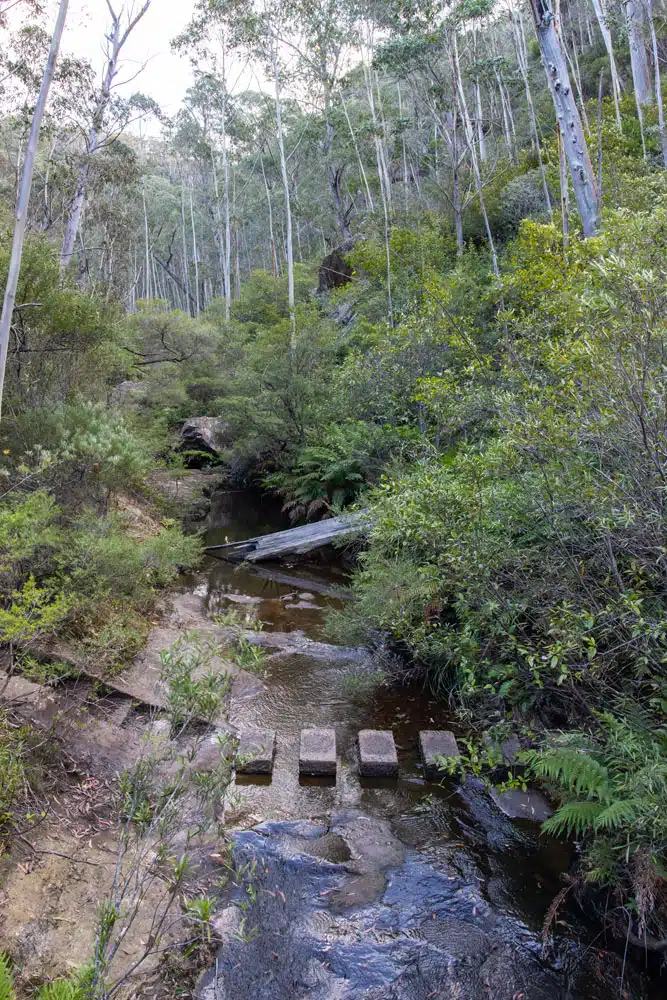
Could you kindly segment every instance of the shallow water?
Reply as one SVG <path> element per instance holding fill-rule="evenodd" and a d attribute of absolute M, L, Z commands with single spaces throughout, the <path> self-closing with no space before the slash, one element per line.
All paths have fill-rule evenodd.
<path fill-rule="evenodd" d="M 309 932 L 293 945 L 290 961 L 303 968 L 296 980 L 273 975 L 271 953 L 248 941 L 244 955 L 256 971 L 235 980 L 230 971 L 239 967 L 238 944 L 224 946 L 218 958 L 236 984 L 229 996 L 237 1000 L 305 998 L 461 996 L 461 1000 L 473 1000 L 488 971 L 482 960 L 472 980 L 457 972 L 459 959 L 451 957 L 451 933 L 444 952 L 431 944 L 426 919 L 462 921 L 472 941 L 476 927 L 494 955 L 509 944 L 518 964 L 514 978 L 480 995 L 512 1000 L 532 984 L 535 997 L 583 1000 L 596 995 L 587 978 L 589 954 L 574 941 L 591 935 L 582 916 L 568 912 L 566 929 L 547 959 L 541 958 L 540 929 L 546 913 L 573 858 L 567 845 L 540 834 L 537 825 L 504 817 L 481 785 L 425 782 L 417 752 L 419 729 L 457 729 L 446 708 L 430 699 L 421 688 L 381 689 L 371 699 L 355 697 L 347 678 L 351 672 L 374 668 L 362 652 L 321 645 L 315 653 L 283 650 L 267 657 L 264 678 L 234 689 L 230 720 L 237 726 L 264 726 L 277 731 L 277 751 L 272 779 L 237 779 L 231 814 L 240 829 L 237 850 L 244 859 L 260 851 L 267 860 L 266 879 L 301 900 L 290 917 L 290 927 L 307 926 Z M 345 572 L 335 561 L 247 568 L 208 558 L 204 584 L 197 583 L 211 613 L 230 606 L 251 611 L 264 622 L 263 643 L 271 643 L 271 633 L 290 634 L 296 649 L 303 638 L 323 642 L 323 612 L 344 602 Z M 276 504 L 246 490 L 215 497 L 207 535 L 208 544 L 239 540 L 286 526 Z M 397 781 L 361 779 L 356 771 L 355 738 L 360 728 L 393 729 L 399 754 L 400 776 Z M 312 725 L 336 729 L 339 762 L 336 781 L 298 778 L 299 733 Z M 414 962 L 438 953 L 449 970 L 439 989 L 430 992 L 433 976 L 428 971 L 405 992 L 399 986 Z M 354 825 L 362 821 L 369 824 L 369 841 L 400 844 L 401 859 L 382 860 L 382 849 L 367 856 L 355 838 Z M 594 972 L 604 995 L 624 995 L 616 974 L 617 956 L 595 950 L 604 970 Z M 402 957 L 391 962 L 376 934 L 370 939 L 365 928 L 385 922 Z M 260 935 L 268 933 L 276 915 L 261 898 L 253 908 Z M 292 826 L 296 820 L 312 833 L 295 842 Z M 322 959 L 322 950 L 337 954 L 338 972 Z"/>

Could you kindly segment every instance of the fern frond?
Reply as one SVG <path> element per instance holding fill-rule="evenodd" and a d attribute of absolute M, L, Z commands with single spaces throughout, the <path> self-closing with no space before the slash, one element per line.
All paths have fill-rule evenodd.
<path fill-rule="evenodd" d="M 595 831 L 604 830 L 611 831 L 635 822 L 641 811 L 641 802 L 633 799 L 616 799 L 604 808 L 598 815 L 593 824 Z"/>
<path fill-rule="evenodd" d="M 598 802 L 585 800 L 573 800 L 562 805 L 550 819 L 543 823 L 542 828 L 544 832 L 555 835 L 580 836 L 589 828 L 594 825 L 596 820 L 603 809 Z"/>
<path fill-rule="evenodd" d="M 9 958 L 6 953 L 0 951 L 0 1000 L 15 1000 L 16 996 L 14 988 L 14 977 L 11 968 Z"/>
<path fill-rule="evenodd" d="M 530 762 L 537 775 L 553 779 L 571 791 L 581 795 L 592 795 L 604 802 L 609 800 L 610 790 L 608 769 L 591 756 L 569 748 L 562 747 L 542 750 L 530 755 Z"/>

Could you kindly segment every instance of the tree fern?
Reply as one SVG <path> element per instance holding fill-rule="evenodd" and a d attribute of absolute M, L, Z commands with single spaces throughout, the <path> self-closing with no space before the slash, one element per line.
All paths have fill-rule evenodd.
<path fill-rule="evenodd" d="M 15 1000 L 16 996 L 14 988 L 14 978 L 11 970 L 9 958 L 4 952 L 0 952 L 0 1000 Z"/>

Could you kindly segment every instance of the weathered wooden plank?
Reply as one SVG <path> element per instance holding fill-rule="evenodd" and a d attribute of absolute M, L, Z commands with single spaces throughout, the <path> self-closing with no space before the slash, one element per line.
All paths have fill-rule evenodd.
<path fill-rule="evenodd" d="M 353 515 L 345 515 L 241 541 L 206 547 L 206 552 L 216 552 L 230 561 L 238 561 L 261 562 L 293 555 L 302 555 L 326 546 L 336 540 L 355 535 L 363 531 L 365 523 L 364 512 Z"/>

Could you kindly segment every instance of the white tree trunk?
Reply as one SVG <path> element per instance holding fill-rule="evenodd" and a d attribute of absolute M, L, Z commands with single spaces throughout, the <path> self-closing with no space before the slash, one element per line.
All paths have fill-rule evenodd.
<path fill-rule="evenodd" d="M 0 419 L 2 412 L 2 400 L 11 326 L 22 256 L 34 167 L 41 124 L 56 64 L 68 7 L 68 0 L 61 0 L 49 52 L 33 117 L 24 163 L 20 189 L 16 210 L 12 248 L 0 322 Z"/>
<path fill-rule="evenodd" d="M 149 234 L 147 208 L 145 193 L 145 176 L 142 182 L 142 199 L 144 219 L 144 242 L 145 264 L 145 283 L 144 296 L 147 301 L 152 298 L 150 257 Z"/>
<path fill-rule="evenodd" d="M 660 66 L 658 46 L 653 15 L 653 0 L 648 0 L 648 19 L 651 38 L 654 67 L 655 86 L 658 114 L 658 125 L 664 166 L 667 167 L 667 134 L 665 126 Z"/>
<path fill-rule="evenodd" d="M 288 171 L 284 145 L 284 139 L 282 123 L 282 112 L 277 51 L 275 39 L 272 39 L 271 54 L 274 81 L 275 99 L 275 105 L 278 139 L 285 204 L 286 242 L 286 253 L 288 276 L 288 297 L 291 333 L 290 342 L 293 351 L 296 346 L 296 322 L 292 222 L 291 204 Z"/>
<path fill-rule="evenodd" d="M 571 178 L 585 237 L 593 236 L 598 229 L 600 212 L 598 191 L 585 139 L 581 118 L 572 91 L 565 58 L 556 26 L 554 15 L 546 0 L 530 0 L 544 66 L 558 121 L 563 137 Z"/>
<path fill-rule="evenodd" d="M 191 305 L 191 299 L 189 273 L 189 267 L 186 232 L 185 211 L 185 196 L 184 177 L 181 180 L 181 212 L 182 234 L 182 254 L 183 258 L 182 265 L 186 303 L 186 311 L 190 316 L 192 312 Z"/>
<path fill-rule="evenodd" d="M 644 18 L 640 0 L 626 0 L 626 11 L 629 43 L 633 81 L 636 99 L 638 107 L 652 104 L 652 89 L 647 54 L 643 36 Z"/>
<path fill-rule="evenodd" d="M 349 116 L 345 100 L 341 88 L 340 96 L 343 109 L 350 133 L 358 164 L 360 173 L 364 186 L 366 200 L 369 211 L 374 212 L 374 204 L 366 173 L 360 153 L 356 137 Z"/>
<path fill-rule="evenodd" d="M 230 211 L 229 182 L 229 168 L 226 125 L 227 113 L 226 58 L 226 42 L 223 34 L 222 39 L 222 73 L 223 95 L 221 114 L 223 171 L 223 200 L 225 224 L 224 272 L 225 317 L 228 323 L 231 318 L 231 234 Z"/>
<path fill-rule="evenodd" d="M 620 110 L 620 83 L 618 75 L 612 38 L 608 23 L 605 0 L 593 0 L 593 4 L 600 29 L 607 53 L 609 58 L 613 98 L 617 123 L 620 132 L 622 129 L 622 124 Z"/>
<path fill-rule="evenodd" d="M 492 260 L 494 274 L 498 279 L 500 274 L 495 245 L 487 213 L 483 191 L 483 186 L 478 162 L 472 125 L 468 112 L 466 98 L 461 73 L 458 52 L 458 44 L 456 32 L 453 34 L 453 66 L 460 110 L 469 152 L 471 159 L 480 207 L 486 229 Z"/>
<path fill-rule="evenodd" d="M 189 191 L 190 212 L 192 235 L 193 258 L 195 277 L 195 315 L 198 319 L 201 310 L 200 303 L 199 268 L 198 263 L 198 251 L 197 247 L 195 219 L 193 203 L 193 186 L 191 180 Z"/>

